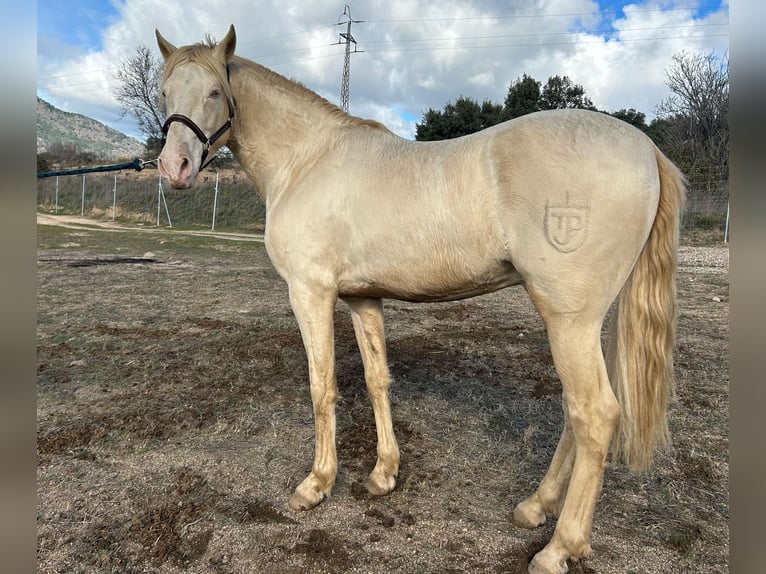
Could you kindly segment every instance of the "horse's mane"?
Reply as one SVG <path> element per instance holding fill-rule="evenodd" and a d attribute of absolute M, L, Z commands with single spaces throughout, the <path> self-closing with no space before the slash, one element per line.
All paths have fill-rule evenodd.
<path fill-rule="evenodd" d="M 309 104 L 322 110 L 345 125 L 353 125 L 364 126 L 389 131 L 384 125 L 377 121 L 349 115 L 340 108 L 298 82 L 287 78 L 255 62 L 236 55 L 233 60 L 240 67 L 253 71 L 270 83 L 278 86 L 297 95 Z M 182 47 L 172 53 L 166 64 L 163 81 L 169 76 L 175 66 L 186 63 L 192 62 L 203 66 L 206 70 L 215 75 L 220 84 L 224 87 L 225 95 L 233 105 L 235 104 L 225 70 L 213 57 L 212 49 L 216 46 L 216 42 L 208 37 L 205 41 Z"/>
<path fill-rule="evenodd" d="M 251 60 L 235 55 L 234 61 L 243 68 L 253 71 L 270 83 L 294 93 L 309 104 L 322 110 L 345 125 L 354 125 L 370 127 L 390 131 L 384 125 L 377 121 L 358 117 L 350 115 L 337 106 L 299 82 L 288 78 Z"/>

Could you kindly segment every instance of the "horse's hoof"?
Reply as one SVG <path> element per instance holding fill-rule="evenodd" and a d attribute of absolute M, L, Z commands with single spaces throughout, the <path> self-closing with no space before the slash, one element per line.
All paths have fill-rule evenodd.
<path fill-rule="evenodd" d="M 294 511 L 304 511 L 311 510 L 322 502 L 326 496 L 324 493 L 310 489 L 304 489 L 298 487 L 287 504 L 289 508 Z"/>
<path fill-rule="evenodd" d="M 298 493 L 294 493 L 288 503 L 289 508 L 294 511 L 305 511 L 310 510 L 319 505 L 324 500 L 324 496 L 320 496 L 318 500 L 311 500 Z"/>
<path fill-rule="evenodd" d="M 545 548 L 544 550 L 535 555 L 528 567 L 528 574 L 566 574 L 568 571 L 568 567 L 566 559 L 557 558 L 545 554 Z"/>
<path fill-rule="evenodd" d="M 544 524 L 546 520 L 546 516 L 538 503 L 527 500 L 518 504 L 514 510 L 512 520 L 517 527 L 528 529 L 534 529 Z"/>
<path fill-rule="evenodd" d="M 369 477 L 366 483 L 366 487 L 369 493 L 373 496 L 381 496 L 389 493 L 395 489 L 396 481 L 394 477 L 386 477 L 380 474 L 373 472 Z"/>

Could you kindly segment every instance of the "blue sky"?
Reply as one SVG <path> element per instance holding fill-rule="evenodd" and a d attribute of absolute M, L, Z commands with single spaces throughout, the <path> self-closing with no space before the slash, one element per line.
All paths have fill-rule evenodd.
<path fill-rule="evenodd" d="M 37 3 L 38 41 L 37 71 L 38 95 L 61 109 L 86 114 L 136 137 L 140 135 L 130 120 L 122 118 L 112 94 L 118 65 L 142 44 L 155 49 L 153 33 L 156 26 L 174 44 L 197 42 L 208 33 L 220 38 L 232 22 L 238 29 L 238 53 L 299 81 L 334 102 L 338 101 L 343 48 L 337 44 L 339 28 L 335 25 L 345 3 L 350 3 L 354 18 L 366 21 L 354 25 L 353 33 L 362 52 L 352 57 L 351 113 L 377 119 L 404 137 L 414 137 L 414 125 L 429 107 L 439 109 L 460 95 L 502 102 L 510 82 L 525 73 L 544 83 L 550 75 L 566 75 L 583 85 L 596 106 L 607 111 L 632 107 L 652 117 L 655 106 L 669 94 L 662 78 L 675 53 L 681 51 L 725 54 L 728 47 L 728 1 L 718 0 L 544 0 L 534 3 L 504 0 L 314 0 L 308 4 L 303 0 L 89 0 L 42 0 Z"/>
<path fill-rule="evenodd" d="M 37 15 L 38 37 L 54 39 L 73 48 L 84 51 L 100 50 L 102 46 L 101 34 L 105 27 L 116 20 L 118 16 L 118 12 L 113 2 L 102 0 L 37 0 Z"/>

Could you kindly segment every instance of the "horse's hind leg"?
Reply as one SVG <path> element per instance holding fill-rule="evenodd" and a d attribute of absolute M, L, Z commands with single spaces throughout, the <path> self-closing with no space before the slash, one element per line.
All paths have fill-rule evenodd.
<path fill-rule="evenodd" d="M 559 465 L 558 473 L 549 471 L 548 484 L 542 483 L 543 490 L 535 493 L 544 500 L 547 494 L 545 489 L 561 494 L 566 491 L 558 521 L 550 542 L 534 558 L 529 568 L 531 573 L 562 574 L 567 571 L 566 561 L 570 558 L 579 559 L 590 554 L 590 538 L 592 519 L 596 501 L 601 485 L 606 457 L 611 439 L 619 417 L 620 409 L 609 384 L 600 343 L 601 318 L 587 318 L 582 315 L 561 314 L 545 316 L 555 366 L 562 382 L 566 416 L 571 435 L 565 430 L 554 462 Z M 568 462 L 573 458 L 570 476 L 567 470 Z M 552 486 L 558 474 L 560 478 L 556 486 Z"/>
<path fill-rule="evenodd" d="M 399 467 L 400 454 L 393 431 L 388 390 L 390 383 L 390 377 L 387 364 L 382 304 L 381 299 L 368 299 L 348 298 L 343 300 L 350 306 L 356 338 L 363 359 L 366 383 L 373 407 L 377 432 L 377 463 L 367 482 L 367 490 L 374 495 L 382 495 L 394 490 Z"/>
<path fill-rule="evenodd" d="M 535 528 L 545 523 L 546 514 L 554 515 L 558 514 L 569 482 L 574 461 L 575 449 L 574 438 L 566 407 L 564 404 L 564 428 L 552 460 L 547 471 L 536 492 L 515 507 L 513 515 L 513 521 L 517 526 L 529 529 Z"/>

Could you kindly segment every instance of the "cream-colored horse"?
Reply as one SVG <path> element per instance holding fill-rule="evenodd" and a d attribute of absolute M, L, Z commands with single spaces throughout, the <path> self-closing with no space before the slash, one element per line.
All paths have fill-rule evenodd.
<path fill-rule="evenodd" d="M 267 205 L 265 242 L 273 264 L 289 286 L 289 298 L 306 347 L 316 428 L 314 468 L 288 501 L 293 510 L 309 510 L 330 494 L 336 475 L 333 311 L 339 298 L 349 305 L 377 425 L 377 462 L 366 484 L 370 494 L 381 495 L 393 491 L 401 459 L 392 426 L 388 393 L 389 382 L 381 298 L 415 301 L 446 301 L 479 295 L 513 285 L 523 285 L 546 325 L 555 366 L 562 383 L 565 426 L 550 466 L 537 491 L 515 508 L 514 523 L 529 529 L 543 524 L 547 514 L 559 514 L 552 540 L 531 561 L 529 572 L 564 573 L 567 560 L 589 555 L 591 522 L 612 435 L 617 453 L 636 470 L 650 465 L 655 446 L 667 440 L 666 405 L 672 387 L 675 308 L 674 275 L 679 216 L 685 192 L 681 174 L 640 131 L 607 115 L 573 109 L 531 114 L 466 137 L 435 143 L 418 143 L 399 138 L 376 122 L 351 117 L 309 90 L 235 54 L 235 32 L 232 26 L 220 44 L 175 47 L 156 33 L 166 66 L 161 95 L 169 117 L 158 168 L 176 189 L 192 187 L 205 157 L 224 144 L 231 148 Z M 608 309 L 616 298 L 618 303 L 607 369 L 599 335 Z"/>

